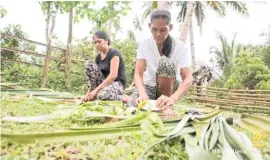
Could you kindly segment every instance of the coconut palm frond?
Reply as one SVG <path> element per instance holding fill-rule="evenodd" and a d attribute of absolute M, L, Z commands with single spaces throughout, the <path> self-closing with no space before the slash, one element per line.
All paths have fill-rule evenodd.
<path fill-rule="evenodd" d="M 217 37 L 221 44 L 221 46 L 220 47 L 216 47 L 214 46 L 210 47 L 209 52 L 210 54 L 214 54 L 215 56 L 215 60 L 220 68 L 224 71 L 225 70 L 230 71 L 231 67 L 232 67 L 234 62 L 234 58 L 236 57 L 238 52 L 241 47 L 240 45 L 236 45 L 235 41 L 236 41 L 237 32 L 234 36 L 232 42 L 229 43 L 226 37 L 220 33 L 217 33 Z"/>
<path fill-rule="evenodd" d="M 229 53 L 230 51 L 229 47 L 228 42 L 225 36 L 221 34 L 217 35 L 220 37 L 218 37 L 221 43 L 222 47 L 223 58 L 225 63 L 227 64 L 230 63 L 229 57 L 230 57 Z"/>
<path fill-rule="evenodd" d="M 214 55 L 214 61 L 216 61 L 216 62 L 220 68 L 223 68 L 224 66 L 224 62 L 225 64 L 222 51 L 218 48 L 213 46 L 211 46 L 209 50 L 209 53 Z"/>
<path fill-rule="evenodd" d="M 178 22 L 180 22 L 184 20 L 186 14 L 187 8 L 187 2 L 185 1 L 178 1 L 176 4 L 177 7 L 178 5 L 180 10 L 178 15 L 177 18 Z"/>
<path fill-rule="evenodd" d="M 199 0 L 198 2 L 197 0 L 195 10 L 195 14 L 198 26 L 200 27 L 200 34 L 202 34 L 202 25 L 204 21 L 205 17 L 204 10 L 203 2 L 202 4 Z"/>
<path fill-rule="evenodd" d="M 225 4 L 232 7 L 235 11 L 247 17 L 249 16 L 248 10 L 245 2 L 237 1 L 224 1 Z"/>
<path fill-rule="evenodd" d="M 148 2 L 144 2 L 142 8 L 141 6 L 142 10 L 144 7 L 145 9 L 143 13 L 141 21 L 144 22 L 145 19 L 150 15 L 152 11 L 158 7 L 157 1 L 146 1 Z"/>
<path fill-rule="evenodd" d="M 226 14 L 226 8 L 224 4 L 221 3 L 223 2 L 217 1 L 206 1 L 207 5 L 208 6 L 213 9 L 216 13 L 222 17 L 224 17 Z"/>
<path fill-rule="evenodd" d="M 237 52 L 238 46 L 235 46 L 235 43 L 238 32 L 236 32 L 233 37 L 232 43 L 231 44 L 231 48 L 235 50 L 231 51 L 234 53 L 232 54 L 236 54 Z M 236 55 L 232 55 L 234 58 Z"/>

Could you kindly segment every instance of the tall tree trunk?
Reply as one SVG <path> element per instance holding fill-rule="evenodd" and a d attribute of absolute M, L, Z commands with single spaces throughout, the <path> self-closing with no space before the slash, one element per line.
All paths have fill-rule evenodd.
<path fill-rule="evenodd" d="M 167 1 L 158 1 L 158 9 L 164 9 L 165 7 L 165 2 Z"/>
<path fill-rule="evenodd" d="M 50 33 L 49 33 L 52 39 L 54 29 L 55 27 L 56 13 L 54 13 L 52 19 L 52 24 L 50 29 Z"/>
<path fill-rule="evenodd" d="M 49 36 L 48 41 L 47 47 L 46 50 L 45 63 L 43 71 L 42 82 L 41 88 L 45 88 L 47 83 L 48 75 L 49 66 L 51 51 L 51 36 Z"/>
<path fill-rule="evenodd" d="M 113 23 L 113 19 L 111 18 L 109 19 L 108 32 L 108 37 L 111 38 L 112 34 Z"/>
<path fill-rule="evenodd" d="M 51 4 L 52 3 L 48 2 L 47 11 L 46 26 L 46 31 L 45 32 L 46 36 L 45 34 L 46 40 L 46 44 L 48 44 L 49 38 L 49 29 L 50 15 L 51 15 L 50 12 Z"/>
<path fill-rule="evenodd" d="M 49 35 L 48 35 L 46 39 L 47 39 L 47 46 L 46 50 L 45 63 L 43 71 L 42 81 L 41 88 L 45 88 L 47 83 L 48 75 L 49 67 L 51 52 L 52 47 L 51 46 L 52 41 L 53 31 L 55 27 L 56 12 L 55 14 L 54 12 L 54 15 L 52 17 L 52 22 Z M 48 13 L 46 14 L 50 14 L 52 13 Z M 46 23 L 49 23 L 49 19 L 48 22 Z M 45 31 L 48 32 L 48 30 Z"/>
<path fill-rule="evenodd" d="M 185 18 L 183 24 L 181 24 L 180 33 L 180 40 L 184 42 L 184 43 L 186 42 L 189 29 L 190 23 L 191 23 L 191 19 L 193 14 L 193 12 L 195 5 L 195 1 L 189 1 L 187 5 L 187 9 Z"/>
<path fill-rule="evenodd" d="M 113 23 L 113 16 L 112 12 L 114 11 L 114 1 L 110 1 L 112 2 L 109 2 L 109 6 L 110 10 L 111 14 L 110 12 L 110 17 L 108 27 L 108 36 L 110 39 L 112 35 Z"/>
<path fill-rule="evenodd" d="M 268 42 L 270 45 L 270 24 L 268 27 Z"/>
<path fill-rule="evenodd" d="M 68 91 L 71 91 L 71 62 L 72 46 L 72 35 L 73 19 L 73 8 L 71 8 L 69 12 L 69 25 L 68 38 L 67 43 L 66 60 L 66 87 Z"/>
<path fill-rule="evenodd" d="M 192 69 L 194 70 L 196 66 L 195 51 L 194 37 L 193 32 L 193 21 L 191 17 L 191 20 L 189 28 L 189 32 L 190 44 L 190 48 L 192 59 Z"/>

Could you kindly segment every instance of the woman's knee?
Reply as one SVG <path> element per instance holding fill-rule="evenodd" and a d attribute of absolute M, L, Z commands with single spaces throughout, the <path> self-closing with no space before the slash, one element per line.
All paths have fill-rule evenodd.
<path fill-rule="evenodd" d="M 157 69 L 157 74 L 156 72 L 157 77 L 175 77 L 176 75 L 174 68 L 174 66 L 170 59 L 166 57 L 163 56 L 159 61 Z"/>
<path fill-rule="evenodd" d="M 111 96 L 109 91 L 107 90 L 102 89 L 102 90 L 99 91 L 97 95 L 97 99 L 100 100 L 109 100 Z"/>
<path fill-rule="evenodd" d="M 97 99 L 100 100 L 117 100 L 118 91 L 116 90 L 110 85 L 111 86 L 108 86 L 100 90 L 97 95 Z"/>
<path fill-rule="evenodd" d="M 157 78 L 157 86 L 160 93 L 162 95 L 170 96 L 173 92 L 176 81 L 175 78 L 162 77 L 158 77 L 160 78 Z"/>
<path fill-rule="evenodd" d="M 85 64 L 85 69 L 91 71 L 95 70 L 98 71 L 98 67 L 96 63 L 92 61 L 90 61 Z"/>

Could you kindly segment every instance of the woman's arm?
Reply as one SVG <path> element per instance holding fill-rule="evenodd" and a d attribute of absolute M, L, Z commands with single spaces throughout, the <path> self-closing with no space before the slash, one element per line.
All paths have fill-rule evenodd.
<path fill-rule="evenodd" d="M 145 63 L 145 60 L 141 59 L 137 59 L 136 61 L 135 70 L 134 78 L 136 87 L 137 87 L 139 94 L 141 95 L 145 93 L 145 91 L 143 83 L 143 75 Z"/>
<path fill-rule="evenodd" d="M 181 68 L 182 77 L 183 81 L 179 86 L 177 90 L 169 97 L 171 97 L 177 101 L 179 99 L 187 92 L 189 88 L 192 84 L 192 78 L 193 80 L 192 75 L 190 70 L 187 66 L 186 68 Z"/>
<path fill-rule="evenodd" d="M 93 90 L 95 94 L 96 93 L 97 94 L 100 90 L 107 86 L 112 84 L 115 79 L 117 78 L 118 74 L 118 70 L 120 62 L 120 58 L 117 56 L 115 56 L 111 59 L 110 64 L 110 72 L 106 79 L 97 87 Z"/>
<path fill-rule="evenodd" d="M 139 97 L 136 101 L 137 104 L 141 102 L 141 101 L 148 100 L 149 98 L 147 94 L 146 93 L 143 82 L 143 75 L 145 68 L 145 60 L 143 59 L 138 59 L 136 60 L 135 71 L 134 78 L 136 87 L 137 87 L 139 93 Z"/>

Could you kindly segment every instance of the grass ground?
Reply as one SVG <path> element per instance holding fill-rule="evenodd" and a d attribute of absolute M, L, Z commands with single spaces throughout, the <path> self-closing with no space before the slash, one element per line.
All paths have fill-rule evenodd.
<path fill-rule="evenodd" d="M 110 159 L 125 160 L 134 159 L 145 149 L 151 144 L 157 140 L 155 137 L 144 134 L 138 134 L 134 132 L 129 136 L 120 136 L 109 139 L 80 142 L 76 142 L 44 144 L 37 143 L 33 144 L 21 144 L 15 143 L 2 139 L 1 144 L 1 159 L 5 160 L 8 159 L 23 159 L 27 160 L 34 159 L 70 159 L 75 160 L 84 159 L 88 160 L 92 159 L 96 160 L 97 159 L 105 160 Z M 8 115 L 11 116 L 32 116 L 49 114 L 56 110 L 59 103 L 46 102 L 38 100 L 21 99 L 15 100 L 6 99 L 1 101 L 1 117 Z M 71 125 L 71 121 L 57 121 L 53 123 L 45 124 L 47 123 L 33 123 L 29 124 L 25 123 L 7 122 L 1 121 L 1 133 L 8 134 L 44 133 L 65 131 Z M 259 139 L 258 136 L 240 128 L 236 127 L 234 128 L 247 134 L 249 138 L 253 140 L 253 145 L 257 147 L 262 153 L 265 159 L 270 159 L 270 137 L 262 135 Z M 175 144 L 166 144 L 163 148 L 152 154 L 156 154 L 175 153 L 170 155 L 172 159 L 179 159 L 180 156 L 183 159 L 187 159 L 184 152 L 180 155 L 176 152 L 174 153 L 175 150 L 179 150 L 179 146 L 175 146 Z M 178 104 L 183 108 L 195 108 L 207 111 L 211 109 L 194 103 L 194 102 L 185 101 Z M 226 117 L 239 115 L 238 114 L 230 111 L 225 111 L 220 114 Z M 70 105 L 70 103 L 65 103 Z"/>

